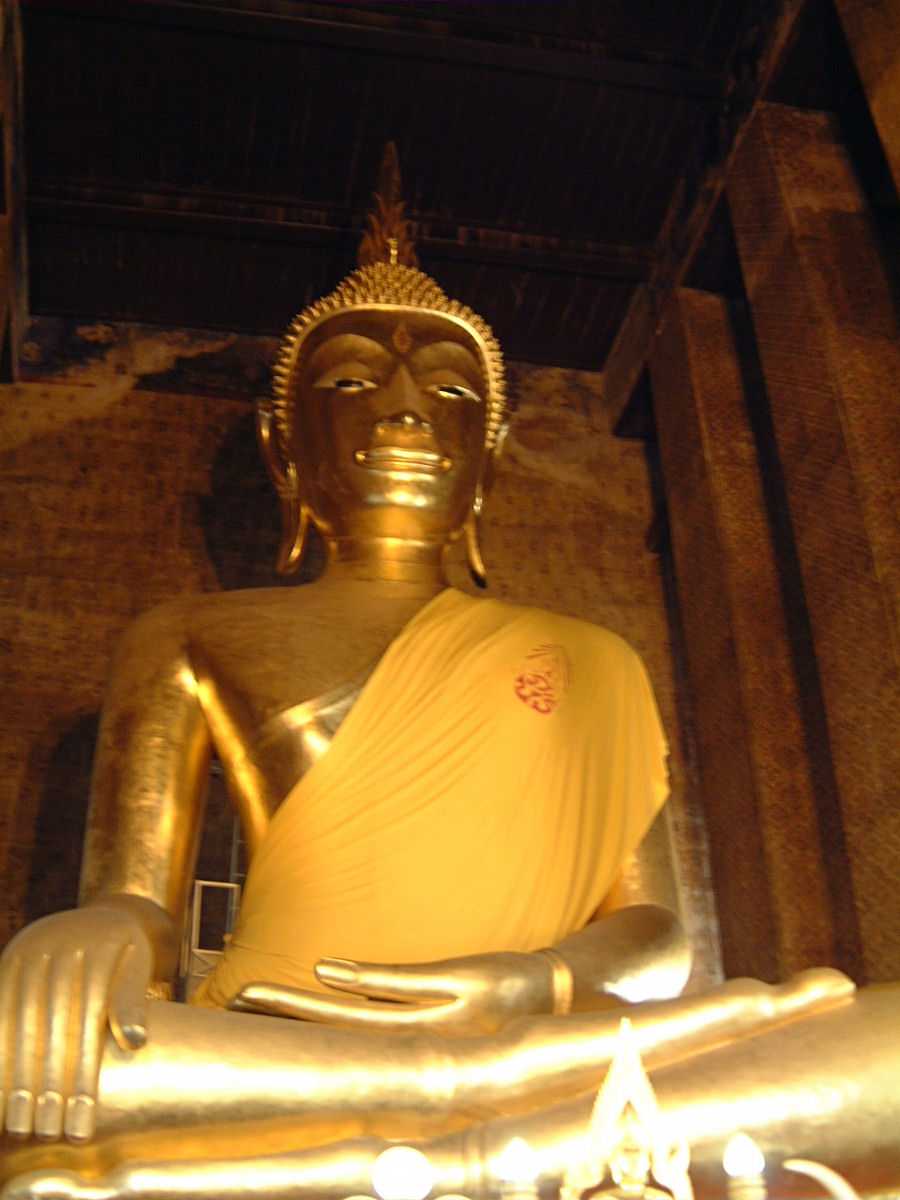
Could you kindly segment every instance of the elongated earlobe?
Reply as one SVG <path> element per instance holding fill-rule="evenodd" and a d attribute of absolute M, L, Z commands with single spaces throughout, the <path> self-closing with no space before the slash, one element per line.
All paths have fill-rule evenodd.
<path fill-rule="evenodd" d="M 480 545 L 480 522 L 483 503 L 483 491 L 479 483 L 471 509 L 464 526 L 464 533 L 468 566 L 474 582 L 481 588 L 487 588 L 488 584 L 486 570 Z"/>
<path fill-rule="evenodd" d="M 295 573 L 299 567 L 303 557 L 310 520 L 310 514 L 306 505 L 296 500 L 281 495 L 280 500 L 282 527 L 282 537 L 276 567 L 279 574 L 288 575 Z"/>
<path fill-rule="evenodd" d="M 279 497 L 281 514 L 282 534 L 276 567 L 279 574 L 287 575 L 295 573 L 302 561 L 310 520 L 310 512 L 306 504 L 301 500 L 299 477 L 295 463 L 283 457 L 273 430 L 271 403 L 267 400 L 259 403 L 257 409 L 257 431 L 262 454 L 271 479 Z"/>

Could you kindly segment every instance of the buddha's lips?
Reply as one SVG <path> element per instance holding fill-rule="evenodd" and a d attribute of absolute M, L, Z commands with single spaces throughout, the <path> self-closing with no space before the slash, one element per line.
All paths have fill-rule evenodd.
<path fill-rule="evenodd" d="M 450 459 L 438 452 L 421 448 L 412 448 L 389 445 L 380 445 L 364 450 L 355 450 L 354 459 L 357 464 L 367 469 L 386 471 L 413 471 L 424 474 L 441 474 L 449 470 L 452 464 Z"/>

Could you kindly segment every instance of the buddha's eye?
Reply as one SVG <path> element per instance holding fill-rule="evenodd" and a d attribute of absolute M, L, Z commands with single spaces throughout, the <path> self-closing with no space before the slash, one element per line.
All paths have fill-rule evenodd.
<path fill-rule="evenodd" d="M 374 381 L 354 376 L 342 376 L 334 377 L 326 376 L 316 382 L 315 387 L 332 389 L 347 393 L 356 393 L 372 389 L 378 386 Z"/>
<path fill-rule="evenodd" d="M 480 398 L 476 392 L 465 386 L 453 383 L 446 383 L 444 384 L 434 384 L 428 390 L 442 399 L 446 400 L 461 399 L 466 399 L 478 403 L 480 402 Z"/>

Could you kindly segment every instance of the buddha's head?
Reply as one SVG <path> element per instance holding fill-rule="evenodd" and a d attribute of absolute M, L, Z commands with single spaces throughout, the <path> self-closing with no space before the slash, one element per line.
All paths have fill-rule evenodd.
<path fill-rule="evenodd" d="M 506 412 L 502 361 L 498 345 L 486 323 L 464 306 L 447 298 L 437 284 L 417 268 L 411 245 L 405 238 L 392 236 L 381 206 L 361 250 L 362 265 L 332 293 L 299 314 L 288 331 L 275 368 L 275 398 L 271 411 L 262 407 L 260 426 L 266 459 L 281 499 L 285 529 L 278 569 L 288 574 L 299 565 L 307 522 L 313 521 L 333 549 L 367 544 L 393 548 L 442 549 L 465 532 L 473 574 L 484 577 L 475 527 L 491 472 L 491 461 L 503 438 Z M 403 232 L 402 209 L 394 221 L 393 232 Z"/>

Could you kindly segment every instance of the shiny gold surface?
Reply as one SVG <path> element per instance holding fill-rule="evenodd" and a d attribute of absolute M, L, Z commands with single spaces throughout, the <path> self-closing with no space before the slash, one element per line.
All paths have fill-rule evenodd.
<path fill-rule="evenodd" d="M 342 1196 L 366 1192 L 373 1159 L 389 1139 L 419 1140 L 438 1170 L 438 1189 L 479 1197 L 492 1189 L 491 1164 L 516 1132 L 536 1150 L 544 1182 L 559 1181 L 590 1115 L 593 1093 L 617 1047 L 619 1013 L 523 1019 L 495 1037 L 446 1041 L 432 1034 L 400 1039 L 151 1002 L 146 1047 L 134 1054 L 107 1045 L 98 1104 L 98 1131 L 93 1143 L 8 1146 L 2 1169 L 6 1177 L 40 1169 L 32 1193 L 23 1178 L 3 1196 L 35 1195 L 64 1169 L 76 1173 L 56 1195 L 82 1195 L 100 1179 L 107 1194 L 128 1196 L 277 1194 Z M 634 1035 L 674 1138 L 684 1137 L 692 1146 L 692 1175 L 700 1193 L 721 1191 L 721 1149 L 734 1128 L 750 1130 L 774 1166 L 790 1149 L 840 1165 L 857 1186 L 873 1192 L 894 1182 L 899 1168 L 896 1080 L 900 1064 L 896 988 L 875 988 L 855 997 L 851 985 L 836 972 L 816 971 L 776 988 L 747 981 L 731 982 L 701 998 L 647 1004 L 631 1010 Z"/>
<path fill-rule="evenodd" d="M 475 530 L 505 412 L 499 354 L 484 324 L 411 267 L 396 261 L 368 266 L 296 321 L 279 365 L 275 413 L 261 412 L 261 441 L 286 517 L 281 566 L 295 566 L 310 519 L 324 534 L 330 558 L 322 579 L 302 589 L 241 592 L 176 601 L 141 618 L 124 641 L 114 664 L 97 754 L 80 909 L 38 921 L 11 942 L 0 961 L 0 1071 L 4 1200 L 14 1197 L 339 1196 L 367 1192 L 372 1159 L 388 1139 L 427 1138 L 443 1190 L 476 1197 L 490 1190 L 490 1163 L 512 1134 L 522 1132 L 538 1151 L 545 1183 L 558 1179 L 590 1108 L 582 1093 L 597 1086 L 614 1047 L 620 1013 L 628 1003 L 640 1048 L 664 1107 L 682 1126 L 705 1181 L 728 1133 L 750 1129 L 765 1148 L 825 1158 L 866 1189 L 900 1181 L 897 1145 L 900 1006 L 889 988 L 855 997 L 849 980 L 825 969 L 778 987 L 740 980 L 699 998 L 675 999 L 687 979 L 691 955 L 671 906 L 670 871 L 657 828 L 599 917 L 543 953 L 506 952 L 400 966 L 323 959 L 317 975 L 331 990 L 313 993 L 262 982 L 244 988 L 230 1013 L 144 1000 L 147 984 L 169 978 L 204 805 L 202 787 L 213 746 L 221 759 L 253 859 L 282 800 L 324 752 L 370 670 L 413 616 L 442 589 L 444 548 L 465 531 L 473 570 L 482 571 Z"/>

